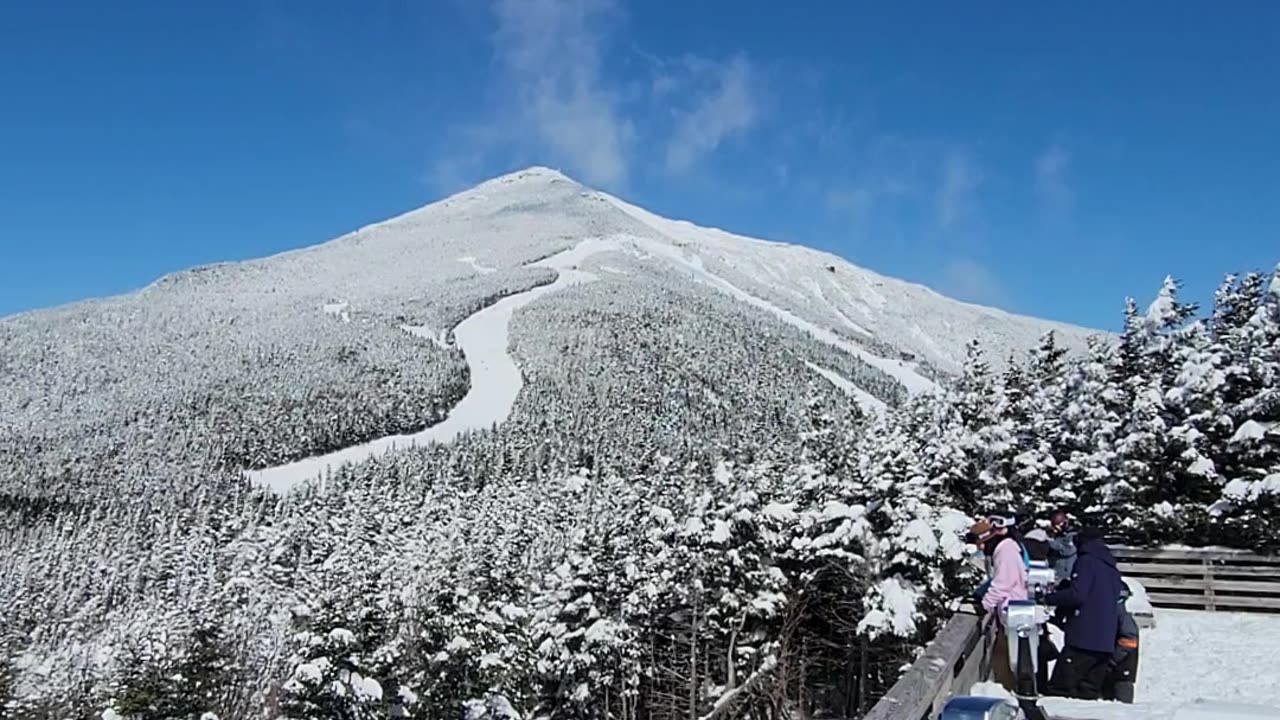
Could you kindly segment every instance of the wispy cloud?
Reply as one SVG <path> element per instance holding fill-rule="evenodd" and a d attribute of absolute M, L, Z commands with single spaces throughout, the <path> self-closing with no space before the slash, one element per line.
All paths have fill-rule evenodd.
<path fill-rule="evenodd" d="M 722 60 L 690 55 L 667 57 L 655 56 L 624 37 L 625 13 L 616 0 L 492 0 L 494 74 L 485 78 L 485 93 L 490 105 L 450 128 L 450 141 L 424 177 L 439 190 L 442 183 L 467 175 L 474 181 L 487 169 L 517 163 L 537 162 L 556 166 L 590 184 L 621 191 L 638 169 L 687 175 L 720 149 L 726 141 L 751 131 L 763 115 L 759 74 L 747 56 L 737 55 Z M 658 153 L 639 153 L 640 146 L 662 148 Z"/>
<path fill-rule="evenodd" d="M 1036 157 L 1034 171 L 1036 193 L 1042 209 L 1047 212 L 1058 214 L 1069 212 L 1074 203 L 1074 193 L 1069 182 L 1070 154 L 1060 145 L 1054 142 Z"/>
<path fill-rule="evenodd" d="M 982 174 L 976 162 L 964 150 L 952 149 L 947 153 L 942 162 L 941 177 L 936 197 L 936 209 L 938 224 L 943 230 L 950 230 L 967 217 L 971 217 L 976 211 L 976 193 L 982 181 Z"/>
<path fill-rule="evenodd" d="M 865 220 L 875 212 L 890 209 L 913 193 L 913 182 L 908 176 L 909 169 L 905 167 L 890 168 L 872 165 L 858 175 L 856 181 L 833 184 L 825 191 L 825 201 L 827 209 L 858 221 Z"/>
<path fill-rule="evenodd" d="M 498 26 L 495 35 L 495 56 L 517 104 L 514 113 L 528 123 L 538 142 L 548 154 L 562 159 L 589 182 L 613 185 L 622 181 L 628 173 L 627 146 L 634 131 L 619 109 L 619 97 L 604 83 L 602 45 L 607 35 L 607 24 L 616 10 L 611 0 L 498 0 L 494 7 Z"/>
<path fill-rule="evenodd" d="M 870 212 L 875 202 L 876 194 L 872 188 L 864 185 L 833 187 L 827 190 L 826 199 L 826 205 L 830 210 L 851 215 L 860 219 Z"/>
<path fill-rule="evenodd" d="M 944 266 L 939 288 L 940 292 L 960 300 L 990 305 L 1001 305 L 1006 303 L 1008 296 L 1003 284 L 987 267 L 972 259 L 961 258 L 950 261 Z"/>
<path fill-rule="evenodd" d="M 696 98 L 690 110 L 678 113 L 675 127 L 666 149 L 666 169 L 673 174 L 682 174 L 720 146 L 726 139 L 745 132 L 753 126 L 759 115 L 759 104 L 751 65 L 745 57 L 739 55 L 723 63 L 699 63 L 712 80 L 713 90 Z"/>

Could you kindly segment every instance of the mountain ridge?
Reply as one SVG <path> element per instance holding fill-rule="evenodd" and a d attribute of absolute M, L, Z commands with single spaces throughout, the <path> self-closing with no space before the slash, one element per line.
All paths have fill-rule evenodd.
<path fill-rule="evenodd" d="M 190 275 L 275 260 L 315 251 L 335 243 L 356 240 L 367 234 L 386 229 L 417 218 L 425 212 L 441 206 L 447 207 L 461 202 L 473 200 L 476 193 L 520 180 L 540 179 L 571 184 L 615 204 L 624 212 L 635 210 L 657 217 L 670 224 L 703 233 L 710 233 L 735 242 L 753 243 L 780 249 L 792 249 L 816 256 L 819 260 L 831 260 L 847 264 L 868 275 L 908 286 L 946 301 L 998 316 L 1032 320 L 1063 329 L 1082 330 L 1092 334 L 1111 334 L 1106 330 L 1092 328 L 1065 321 L 1048 319 L 951 297 L 924 283 L 897 278 L 859 265 L 853 260 L 833 252 L 790 241 L 756 237 L 732 230 L 699 224 L 692 220 L 667 218 L 643 209 L 609 193 L 591 188 L 549 166 L 534 165 L 491 178 L 471 187 L 405 211 L 385 219 L 365 224 L 327 240 L 258 257 L 205 263 L 165 273 L 140 288 L 115 294 L 83 298 L 51 306 L 23 310 L 0 318 L 4 320 L 27 314 L 51 311 L 82 303 L 112 299 L 139 293 L 180 280 Z"/>

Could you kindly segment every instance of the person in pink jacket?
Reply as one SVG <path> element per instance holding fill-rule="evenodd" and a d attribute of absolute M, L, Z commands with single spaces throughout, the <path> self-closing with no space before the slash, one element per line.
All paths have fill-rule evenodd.
<path fill-rule="evenodd" d="M 992 518 L 979 521 L 969 530 L 975 543 L 988 558 L 991 569 L 991 580 L 981 600 L 983 608 L 988 612 L 997 614 L 1011 600 L 1028 600 L 1026 567 L 1020 542 L 1012 532 L 1014 524 L 1010 519 Z M 1015 679 L 1009 662 L 1007 642 L 1003 625 L 998 625 L 994 646 L 992 650 L 992 674 L 994 680 L 1010 691 L 1015 690 Z"/>

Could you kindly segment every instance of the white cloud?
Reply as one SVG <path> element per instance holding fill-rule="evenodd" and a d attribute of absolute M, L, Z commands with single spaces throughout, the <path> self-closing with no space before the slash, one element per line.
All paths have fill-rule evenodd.
<path fill-rule="evenodd" d="M 423 177 L 439 190 L 455 189 L 459 178 L 478 180 L 498 167 L 532 163 L 552 165 L 590 184 L 621 191 L 638 167 L 684 173 L 692 170 L 731 137 L 743 134 L 756 125 L 761 113 L 756 70 L 744 55 L 721 61 L 690 55 L 661 58 L 623 38 L 624 13 L 617 0 L 489 0 L 496 26 L 493 36 L 494 73 L 486 77 L 483 94 L 491 104 L 451 128 L 441 154 Z M 662 148 L 664 152 L 638 152 L 643 139 L 643 146 Z M 788 183 L 789 173 L 779 173 L 779 183 Z"/>
<path fill-rule="evenodd" d="M 1068 180 L 1068 174 L 1071 157 L 1060 145 L 1055 143 L 1047 148 L 1035 158 L 1035 187 L 1042 209 L 1050 212 L 1064 213 L 1069 211 L 1074 201 L 1074 194 Z"/>
<path fill-rule="evenodd" d="M 962 151 L 953 149 L 945 156 L 942 167 L 941 180 L 936 199 L 936 207 L 938 223 L 944 230 L 949 230 L 962 220 L 976 212 L 976 192 L 982 181 L 982 174 L 975 161 Z"/>
<path fill-rule="evenodd" d="M 761 113 L 751 65 L 745 57 L 737 56 L 724 63 L 710 63 L 701 60 L 688 63 L 695 73 L 708 74 L 713 80 L 713 90 L 697 98 L 690 110 L 677 114 L 675 128 L 666 148 L 666 169 L 673 174 L 685 173 L 720 146 L 728 137 L 744 133 L 754 125 Z"/>
<path fill-rule="evenodd" d="M 634 131 L 620 111 L 618 95 L 609 89 L 604 78 L 602 44 L 607 36 L 607 22 L 615 9 L 611 0 L 498 0 L 494 6 L 498 27 L 494 37 L 495 56 L 517 104 L 512 119 L 526 124 L 550 159 L 563 162 L 589 182 L 612 185 L 622 182 L 628 173 L 627 148 Z"/>
<path fill-rule="evenodd" d="M 870 212 L 875 202 L 876 194 L 871 188 L 863 185 L 853 186 L 833 187 L 827 191 L 826 199 L 827 207 L 832 210 L 852 215 L 856 218 L 861 218 Z"/>
<path fill-rule="evenodd" d="M 915 193 L 916 181 L 910 177 L 910 163 L 906 158 L 895 155 L 890 159 L 878 159 L 873 162 L 868 162 L 858 177 L 852 180 L 834 184 L 825 191 L 826 208 L 849 219 L 860 222 L 868 220 L 872 215 L 887 212 L 892 212 L 901 206 L 902 201 Z"/>
<path fill-rule="evenodd" d="M 961 258 L 948 262 L 943 269 L 939 290 L 943 293 L 959 300 L 990 305 L 998 305 L 1006 302 L 1007 294 L 1002 283 L 987 267 L 974 260 Z"/>

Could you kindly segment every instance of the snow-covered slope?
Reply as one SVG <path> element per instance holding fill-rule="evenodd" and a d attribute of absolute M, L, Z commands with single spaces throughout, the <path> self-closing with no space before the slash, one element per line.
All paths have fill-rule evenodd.
<path fill-rule="evenodd" d="M 284 492 L 302 482 L 319 477 L 345 463 L 358 462 L 397 448 L 436 442 L 449 442 L 465 432 L 485 429 L 508 418 L 523 383 L 519 369 L 508 352 L 510 322 L 515 311 L 543 295 L 573 284 L 595 280 L 593 273 L 572 269 L 581 258 L 598 251 L 599 241 L 588 240 L 573 248 L 535 262 L 534 266 L 555 268 L 560 274 L 555 282 L 511 295 L 470 315 L 453 329 L 453 333 L 468 362 L 471 384 L 467 393 L 449 412 L 445 420 L 413 434 L 398 434 L 249 473 L 251 479 L 278 492 Z M 421 326 L 404 326 L 404 330 L 415 336 L 432 338 L 431 330 Z M 478 272 L 494 272 L 477 266 Z"/>
<path fill-rule="evenodd" d="M 0 447 L 0 461 L 13 454 L 31 471 L 25 448 L 40 446 L 38 474 L 62 475 L 63 461 L 46 450 L 84 442 L 82 458 L 109 456 L 122 464 L 133 447 L 169 448 L 176 459 L 196 456 L 221 468 L 270 468 L 362 447 L 373 453 L 411 437 L 438 440 L 503 422 L 519 404 L 520 384 L 504 380 L 504 393 L 480 386 L 496 381 L 486 367 L 546 374 L 561 371 L 566 361 L 535 370 L 530 358 L 547 357 L 535 333 L 510 353 L 508 331 L 526 322 L 553 322 L 535 310 L 554 297 L 561 315 L 576 316 L 578 336 L 604 331 L 608 322 L 659 346 L 692 343 L 710 367 L 682 367 L 682 383 L 748 371 L 755 359 L 711 352 L 753 333 L 789 381 L 773 402 L 780 409 L 811 380 L 842 390 L 867 410 L 936 388 L 940 377 L 958 370 L 964 344 L 976 336 L 995 360 L 1030 348 L 1047 329 L 1069 348 L 1081 347 L 1088 331 L 951 300 L 920 286 L 877 275 L 829 254 L 791 245 L 757 240 L 668 219 L 577 183 L 554 170 L 536 167 L 494 179 L 430 205 L 315 246 L 252 261 L 200 267 L 168 276 L 135 293 L 5 318 L 0 328 L 0 430 L 15 439 Z M 663 304 L 700 326 L 687 335 L 644 316 Z M 581 271 L 600 280 L 601 291 L 579 292 L 556 280 Z M 726 388 L 703 387 L 701 401 L 733 414 L 720 400 Z M 597 357 L 581 374 L 609 375 L 611 359 Z M 539 262 L 548 258 L 573 249 L 571 264 Z M 487 324 L 500 307 L 512 310 L 505 323 Z M 472 329 L 499 328 L 477 344 Z M 636 382 L 616 391 L 635 394 Z"/>
<path fill-rule="evenodd" d="M 292 270 L 308 276 L 344 265 L 348 258 L 386 288 L 408 272 L 420 273 L 426 264 L 435 272 L 451 258 L 484 274 L 517 268 L 535 258 L 563 250 L 584 237 L 617 237 L 629 240 L 621 251 L 647 263 L 664 263 L 677 272 L 803 328 L 825 342 L 840 346 L 892 375 L 912 391 L 928 389 L 933 384 L 914 369 L 920 360 L 947 374 L 959 371 L 965 343 L 975 338 L 991 351 L 993 363 L 999 365 L 1007 353 L 1029 349 L 1046 330 L 1055 330 L 1062 345 L 1078 350 L 1095 331 L 950 299 L 922 285 L 882 276 L 834 255 L 801 246 L 755 239 L 660 216 L 608 194 L 587 189 L 553 169 L 534 167 L 486 182 L 449 198 L 302 253 L 304 257 L 336 261 L 312 264 L 289 256 Z"/>
<path fill-rule="evenodd" d="M 1011 314 L 997 309 L 950 299 L 924 286 L 880 275 L 832 254 L 797 245 L 766 241 L 679 221 L 670 220 L 602 193 L 601 197 L 654 230 L 676 246 L 701 259 L 702 267 L 713 275 L 833 333 L 857 342 L 876 341 L 909 357 L 922 359 L 949 374 L 959 371 L 964 344 L 975 337 L 986 347 L 1003 350 L 1029 348 L 1044 331 L 1054 330 L 1067 347 L 1082 348 L 1087 337 L 1097 332 L 1070 325 Z M 895 362 L 894 367 L 909 367 Z"/>
<path fill-rule="evenodd" d="M 340 285 L 357 279 L 343 269 L 349 259 L 383 287 L 399 285 L 407 274 L 448 272 L 447 259 L 484 274 L 517 268 L 533 259 L 566 249 L 585 237 L 629 236 L 634 242 L 629 253 L 648 262 L 664 262 L 739 300 L 772 312 L 785 311 L 828 338 L 833 336 L 889 357 L 873 363 L 912 385 L 911 360 L 920 359 L 947 373 L 958 372 L 965 343 L 977 337 L 998 365 L 1006 352 L 1030 348 L 1047 329 L 1055 331 L 1065 346 L 1082 349 L 1085 338 L 1096 331 L 947 298 L 925 286 L 880 275 L 834 255 L 797 245 L 755 239 L 660 216 L 608 194 L 587 189 L 553 169 L 535 167 L 491 180 L 442 201 L 358 231 L 330 243 L 263 261 L 287 261 L 287 268 L 322 285 L 336 269 Z M 926 384 L 917 382 L 911 389 L 924 389 Z M 328 261 L 313 264 L 303 258 Z"/>

